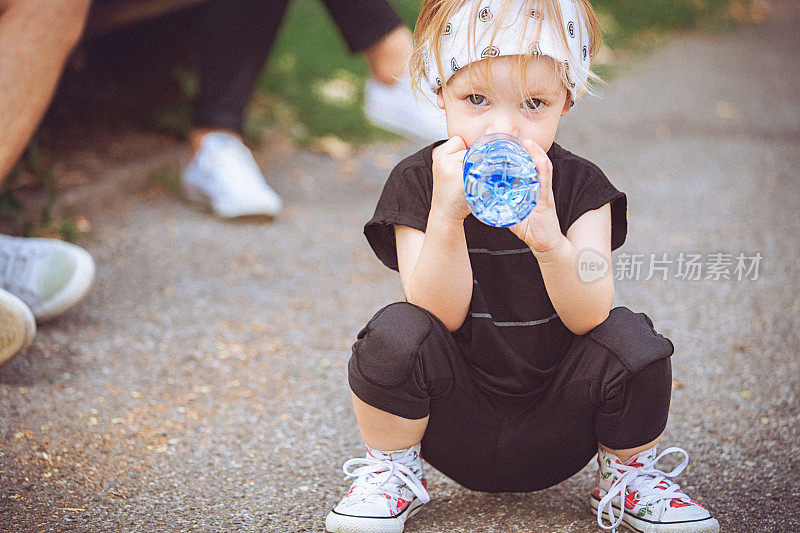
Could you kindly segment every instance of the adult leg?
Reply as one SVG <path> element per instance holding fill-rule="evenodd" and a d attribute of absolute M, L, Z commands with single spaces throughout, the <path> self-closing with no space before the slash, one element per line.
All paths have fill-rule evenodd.
<path fill-rule="evenodd" d="M 289 0 L 211 0 L 207 5 L 204 33 L 200 49 L 200 92 L 195 110 L 194 127 L 189 135 L 194 157 L 182 174 L 182 184 L 185 195 L 190 199 L 212 209 L 215 214 L 224 218 L 234 218 L 248 216 L 275 216 L 283 206 L 280 197 L 267 183 L 252 154 L 242 141 L 241 134 L 246 106 L 262 68 L 272 46 Z"/>
<path fill-rule="evenodd" d="M 412 36 L 410 31 L 406 26 L 402 25 L 397 27 L 373 45 L 363 51 L 373 79 L 386 86 L 393 86 L 398 80 L 409 76 L 409 65 L 412 46 Z"/>
<path fill-rule="evenodd" d="M 434 104 L 432 99 L 417 96 L 412 88 L 409 72 L 409 62 L 412 50 L 412 34 L 386 0 L 322 0 L 341 32 L 352 53 L 363 53 L 372 75 L 365 88 L 365 114 L 375 124 L 400 133 L 413 135 L 427 141 L 447 138 L 443 111 Z"/>
<path fill-rule="evenodd" d="M 369 67 L 372 77 L 384 85 L 391 86 L 401 77 L 408 74 L 409 61 L 412 48 L 411 33 L 387 1 L 383 0 L 322 0 L 341 33 L 352 53 L 363 53 Z"/>
<path fill-rule="evenodd" d="M 213 0 L 209 4 L 204 38 L 200 53 L 201 60 L 200 93 L 195 113 L 195 127 L 189 137 L 195 152 L 199 150 L 204 136 L 210 132 L 222 130 L 240 133 L 246 106 L 273 43 L 289 0 L 244 0 L 240 2 Z M 351 52 L 364 54 L 373 77 L 381 86 L 393 86 L 398 79 L 407 78 L 410 54 L 412 49 L 411 33 L 386 0 L 323 0 L 327 9 L 343 36 Z M 424 127 L 430 138 L 446 136 L 443 117 L 438 109 L 420 105 L 421 111 L 415 114 L 412 121 L 417 129 Z M 408 83 L 398 88 L 403 112 L 397 116 L 414 112 L 416 105 Z M 389 101 L 398 100 L 398 94 L 385 95 L 379 94 L 380 99 Z"/>
<path fill-rule="evenodd" d="M 193 143 L 197 143 L 204 130 L 227 130 L 241 134 L 244 112 L 256 82 L 274 42 L 288 4 L 288 0 L 212 0 L 207 3 L 204 30 L 199 51 L 200 61 L 200 92 L 195 113 Z"/>
<path fill-rule="evenodd" d="M 6 176 L 28 143 L 49 104 L 68 55 L 81 36 L 90 0 L 0 0 L 0 182 Z"/>
<path fill-rule="evenodd" d="M 208 3 L 204 33 L 200 50 L 200 93 L 195 114 L 195 137 L 201 137 L 204 130 L 222 129 L 240 132 L 245 108 L 274 41 L 288 5 L 288 0 L 240 0 L 236 2 L 225 0 L 213 0 Z M 326 6 L 353 53 L 365 52 L 372 69 L 382 82 L 390 84 L 393 76 L 407 68 L 411 47 L 410 33 L 388 3 L 383 0 L 325 0 Z"/>
<path fill-rule="evenodd" d="M 49 104 L 66 60 L 82 33 L 90 0 L 0 0 L 0 182 L 6 176 L 31 138 Z M 0 316 L 0 363 L 14 356 L 30 343 L 34 332 L 33 319 L 45 320 L 63 312 L 83 298 L 92 282 L 94 275 L 94 264 L 88 253 L 76 246 L 46 239 L 23 239 L 0 235 L 0 293 L 2 297 Z"/>
<path fill-rule="evenodd" d="M 226 130 L 240 134 L 245 110 L 255 84 L 272 46 L 289 0 L 243 0 L 239 2 L 212 0 L 207 7 L 207 19 L 200 54 L 201 58 L 200 93 L 195 113 L 195 126 L 190 136 L 193 150 L 199 150 L 203 137 L 211 131 Z M 384 86 L 394 85 L 397 80 L 407 76 L 412 45 L 411 33 L 386 0 L 323 0 L 327 9 L 343 36 L 352 53 L 363 53 L 374 79 Z"/>
<path fill-rule="evenodd" d="M 262 68 L 272 47 L 289 0 L 244 0 L 233 2 L 222 0 L 212 0 L 207 7 L 206 23 L 200 53 L 200 93 L 195 110 L 194 128 L 190 133 L 190 142 L 195 153 L 199 151 L 206 134 L 223 130 L 240 136 L 246 106 Z M 326 7 L 340 30 L 352 53 L 364 53 L 373 77 L 381 86 L 392 86 L 399 79 L 408 77 L 408 67 L 412 46 L 410 32 L 386 0 L 324 0 Z M 435 106 L 417 104 L 406 83 L 396 89 L 399 93 L 383 95 L 380 91 L 368 91 L 368 104 L 370 94 L 377 92 L 379 101 L 399 101 L 404 110 L 396 115 L 401 117 L 410 113 L 414 115 L 407 126 L 419 135 L 424 130 L 431 139 L 446 136 L 443 115 Z"/>

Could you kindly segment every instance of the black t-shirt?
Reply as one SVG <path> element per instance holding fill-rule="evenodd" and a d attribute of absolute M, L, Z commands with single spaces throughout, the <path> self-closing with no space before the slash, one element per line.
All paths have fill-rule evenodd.
<path fill-rule="evenodd" d="M 529 247 L 508 229 L 489 226 L 470 215 L 463 221 L 474 281 L 470 308 L 464 324 L 453 335 L 479 383 L 497 394 L 515 396 L 536 394 L 545 386 L 574 335 L 562 323 L 549 300 L 538 263 Z M 433 180 L 432 169 L 432 151 L 440 142 L 429 146 L 401 161 L 390 174 L 372 218 L 365 226 L 364 233 L 375 254 L 388 267 L 398 270 L 394 225 L 401 225 L 425 231 L 431 204 Z M 615 188 L 596 165 L 567 151 L 554 143 L 548 152 L 553 168 L 552 188 L 561 230 L 565 234 L 578 217 L 611 202 L 612 250 L 622 245 L 627 233 L 626 196 Z"/>

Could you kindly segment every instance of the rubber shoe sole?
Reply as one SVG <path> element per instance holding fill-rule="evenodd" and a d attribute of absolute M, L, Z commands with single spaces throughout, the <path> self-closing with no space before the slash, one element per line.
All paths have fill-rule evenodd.
<path fill-rule="evenodd" d="M 72 256 L 75 260 L 76 264 L 73 276 L 60 290 L 47 300 L 39 303 L 33 311 L 34 318 L 40 322 L 49 320 L 63 313 L 78 303 L 85 297 L 92 285 L 95 275 L 95 264 L 90 254 L 82 248 L 55 240 L 55 245 L 68 247 Z"/>
<path fill-rule="evenodd" d="M 197 205 L 219 217 L 226 220 L 251 218 L 271 220 L 279 214 L 282 209 L 282 202 L 278 199 L 269 203 L 265 202 L 253 205 L 241 205 L 230 208 L 225 208 L 215 205 L 212 198 L 201 189 L 193 185 L 184 183 L 182 187 L 184 198 L 191 203 Z"/>
<path fill-rule="evenodd" d="M 36 327 L 33 315 L 27 305 L 14 295 L 0 288 L 0 365 L 4 364 L 23 352 L 31 343 L 35 335 Z"/>
<path fill-rule="evenodd" d="M 419 499 L 414 499 L 410 505 L 400 515 L 389 518 L 379 518 L 361 517 L 339 514 L 334 511 L 330 511 L 325 520 L 326 531 L 330 533 L 402 533 L 405 525 L 406 521 L 418 513 L 423 504 Z"/>
<path fill-rule="evenodd" d="M 621 525 L 633 531 L 641 533 L 719 533 L 720 529 L 718 521 L 712 517 L 700 520 L 670 523 L 658 523 L 639 518 L 626 512 L 623 518 Z M 593 496 L 590 496 L 589 505 L 592 514 L 596 519 L 599 500 Z M 615 515 L 618 516 L 620 511 L 618 507 L 614 506 Z"/>

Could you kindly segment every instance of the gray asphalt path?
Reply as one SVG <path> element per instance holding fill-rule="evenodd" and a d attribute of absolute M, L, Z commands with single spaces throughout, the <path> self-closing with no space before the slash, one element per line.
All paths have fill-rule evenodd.
<path fill-rule="evenodd" d="M 88 300 L 58 320 L 42 326 L 31 350 L 0 370 L 0 531 L 322 531 L 322 518 L 347 487 L 338 468 L 361 448 L 349 402 L 345 368 L 354 335 L 378 307 L 402 297 L 398 279 L 372 256 L 361 234 L 390 167 L 418 145 L 365 147 L 353 162 L 338 162 L 306 152 L 270 165 L 267 175 L 289 205 L 284 215 L 272 223 L 225 223 L 167 196 L 136 194 L 95 206 L 90 214 L 96 237 L 84 243 L 97 260 L 98 280 Z M 676 346 L 672 414 L 663 443 L 685 447 L 692 460 L 680 484 L 716 513 L 725 531 L 800 531 L 799 335 L 800 301 L 797 297 L 800 224 L 800 91 L 798 8 L 789 2 L 765 24 L 728 35 L 678 38 L 567 115 L 558 138 L 564 146 L 597 162 L 629 197 L 630 237 L 615 258 L 619 297 L 630 307 L 647 312 Z M 571 532 L 599 530 L 585 508 L 591 472 L 589 467 L 565 483 L 539 493 L 491 495 L 471 492 L 434 473 L 432 479 L 433 502 L 408 525 L 407 532 Z M 693 254 L 701 268 L 699 280 L 686 279 L 678 263 Z M 735 270 L 740 253 L 748 268 L 759 253 L 758 269 Z"/>

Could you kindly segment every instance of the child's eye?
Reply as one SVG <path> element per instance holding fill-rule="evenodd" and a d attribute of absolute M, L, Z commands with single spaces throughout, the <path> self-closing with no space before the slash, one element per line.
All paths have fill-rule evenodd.
<path fill-rule="evenodd" d="M 487 104 L 488 100 L 484 96 L 477 94 L 472 94 L 468 96 L 467 95 L 467 99 L 470 104 L 477 106 L 482 106 Z"/>
<path fill-rule="evenodd" d="M 545 103 L 543 101 L 536 98 L 532 98 L 525 101 L 523 105 L 527 110 L 536 111 L 540 110 L 544 107 Z"/>

